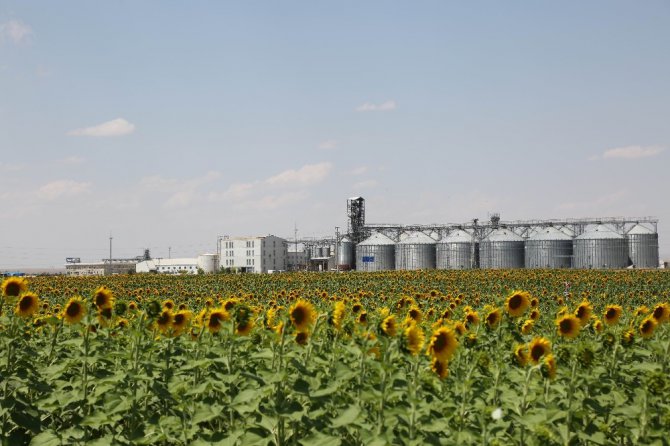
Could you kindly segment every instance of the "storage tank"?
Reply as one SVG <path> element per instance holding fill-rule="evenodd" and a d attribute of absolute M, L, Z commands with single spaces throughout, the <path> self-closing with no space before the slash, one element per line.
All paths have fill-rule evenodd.
<path fill-rule="evenodd" d="M 212 273 L 218 271 L 218 255 L 214 254 L 206 253 L 205 254 L 199 255 L 197 259 L 197 264 L 198 268 L 202 269 L 206 273 Z"/>
<path fill-rule="evenodd" d="M 500 228 L 494 230 L 485 238 L 481 241 L 479 251 L 481 269 L 497 269 L 520 268 L 524 268 L 524 239 L 506 228 Z"/>
<path fill-rule="evenodd" d="M 470 269 L 473 265 L 473 240 L 472 235 L 463 230 L 459 229 L 451 232 L 436 244 L 436 269 Z"/>
<path fill-rule="evenodd" d="M 396 244 L 395 259 L 395 270 L 412 270 L 435 269 L 436 263 L 436 241 L 429 236 L 421 232 L 412 232 L 407 234 Z"/>
<path fill-rule="evenodd" d="M 346 236 L 341 238 L 338 247 L 338 257 L 337 259 L 338 269 L 344 271 L 352 269 L 354 266 L 354 246 L 353 242 Z"/>
<path fill-rule="evenodd" d="M 574 268 L 583 269 L 608 269 L 625 268 L 628 264 L 628 246 L 625 237 L 604 225 L 599 225 L 594 228 L 588 229 L 582 234 L 575 238 L 573 242 Z"/>
<path fill-rule="evenodd" d="M 357 245 L 355 251 L 356 269 L 360 271 L 374 271 L 393 270 L 395 266 L 395 242 L 384 234 L 380 233 L 376 233 Z"/>
<path fill-rule="evenodd" d="M 627 233 L 626 237 L 628 246 L 630 262 L 636 268 L 657 268 L 659 264 L 659 249 L 658 234 L 654 231 L 644 226 L 637 224 Z"/>
<path fill-rule="evenodd" d="M 561 231 L 553 227 L 547 227 L 541 229 L 525 241 L 525 268 L 570 268 L 572 261 L 573 243 L 572 238 Z"/>

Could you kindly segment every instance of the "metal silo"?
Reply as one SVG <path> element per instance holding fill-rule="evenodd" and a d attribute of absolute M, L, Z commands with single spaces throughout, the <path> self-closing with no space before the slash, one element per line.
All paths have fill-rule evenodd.
<path fill-rule="evenodd" d="M 658 234 L 654 231 L 639 224 L 631 229 L 626 235 L 629 252 L 629 258 L 635 268 L 657 268 L 659 265 L 659 251 Z"/>
<path fill-rule="evenodd" d="M 479 251 L 481 268 L 486 269 L 497 269 L 520 268 L 524 268 L 524 239 L 514 233 L 510 230 L 503 228 L 493 230 L 486 238 L 481 241 Z"/>
<path fill-rule="evenodd" d="M 572 238 L 561 231 L 553 227 L 542 228 L 525 242 L 525 268 L 570 268 L 573 249 L 573 243 Z"/>
<path fill-rule="evenodd" d="M 357 245 L 355 251 L 356 265 L 356 269 L 360 271 L 374 271 L 393 270 L 395 266 L 395 242 L 384 234 L 376 233 Z"/>
<path fill-rule="evenodd" d="M 395 268 L 398 270 L 408 270 L 435 269 L 436 263 L 436 241 L 429 236 L 421 232 L 414 232 L 406 234 L 408 235 L 396 244 Z"/>
<path fill-rule="evenodd" d="M 587 230 L 573 241 L 574 268 L 583 269 L 606 269 L 625 268 L 628 264 L 628 246 L 625 237 L 604 225 L 599 225 L 594 228 Z"/>
<path fill-rule="evenodd" d="M 337 261 L 338 265 L 338 269 L 344 271 L 352 269 L 354 265 L 354 245 L 352 241 L 347 237 L 341 237 L 338 247 L 338 257 Z"/>
<path fill-rule="evenodd" d="M 436 269 L 470 269 L 473 265 L 473 239 L 472 235 L 463 230 L 457 229 L 446 236 L 436 244 Z"/>

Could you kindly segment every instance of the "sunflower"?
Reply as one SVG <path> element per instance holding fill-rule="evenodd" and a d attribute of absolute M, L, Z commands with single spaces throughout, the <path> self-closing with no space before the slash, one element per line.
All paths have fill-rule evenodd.
<path fill-rule="evenodd" d="M 421 311 L 419 307 L 415 305 L 409 309 L 408 314 L 408 318 L 412 320 L 417 323 L 421 323 L 423 316 Z"/>
<path fill-rule="evenodd" d="M 96 306 L 100 309 L 112 308 L 114 299 L 113 294 L 111 290 L 104 286 L 99 286 L 94 292 L 94 302 Z"/>
<path fill-rule="evenodd" d="M 459 337 L 466 333 L 467 332 L 467 328 L 462 322 L 458 321 L 453 324 L 453 328 L 455 332 Z"/>
<path fill-rule="evenodd" d="M 573 314 L 579 319 L 582 326 L 586 325 L 591 317 L 592 311 L 592 305 L 587 300 L 583 300 L 579 305 Z"/>
<path fill-rule="evenodd" d="M 507 298 L 505 302 L 505 309 L 508 314 L 513 317 L 519 317 L 523 315 L 526 310 L 530 305 L 530 296 L 528 292 L 522 291 L 513 291 Z"/>
<path fill-rule="evenodd" d="M 529 343 L 528 347 L 529 355 L 529 359 L 532 364 L 537 365 L 544 355 L 545 356 L 552 352 L 551 351 L 551 344 L 549 340 L 545 338 L 541 337 L 536 337 Z"/>
<path fill-rule="evenodd" d="M 641 316 L 646 314 L 649 313 L 649 310 L 647 306 L 643 305 L 642 305 L 635 309 L 634 314 L 635 317 Z"/>
<path fill-rule="evenodd" d="M 173 310 L 175 306 L 175 304 L 173 300 L 171 299 L 166 299 L 168 300 L 163 301 L 162 305 L 164 309 Z"/>
<path fill-rule="evenodd" d="M 576 316 L 570 315 L 566 315 L 556 320 L 556 324 L 559 335 L 570 339 L 574 338 L 578 336 L 581 328 L 581 322 Z"/>
<path fill-rule="evenodd" d="M 648 316 L 640 323 L 639 327 L 639 331 L 640 335 L 644 338 L 649 338 L 653 335 L 658 324 L 656 320 L 653 316 Z"/>
<path fill-rule="evenodd" d="M 316 319 L 316 312 L 313 305 L 309 302 L 301 299 L 296 302 L 290 309 L 289 316 L 293 325 L 297 331 L 308 331 Z"/>
<path fill-rule="evenodd" d="M 27 282 L 24 278 L 20 277 L 9 277 L 3 281 L 1 286 L 2 290 L 3 297 L 16 298 L 23 293 L 27 291 Z"/>
<path fill-rule="evenodd" d="M 423 330 L 415 324 L 410 324 L 404 331 L 403 336 L 404 346 L 406 350 L 414 356 L 418 355 L 422 349 L 425 341 L 425 336 Z"/>
<path fill-rule="evenodd" d="M 273 330 L 276 325 L 277 313 L 279 309 L 274 307 L 267 310 L 264 320 L 266 329 Z"/>
<path fill-rule="evenodd" d="M 172 327 L 175 335 L 177 336 L 184 332 L 188 326 L 193 316 L 193 312 L 186 310 L 182 310 L 175 313 L 172 322 Z"/>
<path fill-rule="evenodd" d="M 129 321 L 125 318 L 118 318 L 116 325 L 117 328 L 124 329 L 128 327 L 129 323 Z"/>
<path fill-rule="evenodd" d="M 632 344 L 634 340 L 635 333 L 633 329 L 629 329 L 625 331 L 624 331 L 622 335 L 621 341 L 623 345 L 627 346 Z"/>
<path fill-rule="evenodd" d="M 335 329 L 339 330 L 342 328 L 342 324 L 344 319 L 346 307 L 343 301 L 337 301 L 334 306 L 331 317 L 329 321 L 335 328 Z"/>
<path fill-rule="evenodd" d="M 68 324 L 75 324 L 79 322 L 83 318 L 86 313 L 86 307 L 83 301 L 78 295 L 74 297 L 70 298 L 68 302 L 62 312 L 62 316 Z"/>
<path fill-rule="evenodd" d="M 397 334 L 397 327 L 396 320 L 394 315 L 389 315 L 383 319 L 380 325 L 381 330 L 386 336 L 393 337 Z"/>
<path fill-rule="evenodd" d="M 103 327 L 107 327 L 112 318 L 113 314 L 112 309 L 110 308 L 102 308 L 98 310 L 97 318 L 99 322 L 99 324 Z"/>
<path fill-rule="evenodd" d="M 155 322 L 156 326 L 162 333 L 166 333 L 172 326 L 174 318 L 173 313 L 168 309 L 164 309 L 158 316 Z"/>
<path fill-rule="evenodd" d="M 368 320 L 367 313 L 368 312 L 362 311 L 359 315 L 357 319 L 358 323 L 362 325 L 367 325 Z"/>
<path fill-rule="evenodd" d="M 132 301 L 128 303 L 128 309 L 132 311 L 136 311 L 138 307 L 136 302 L 134 301 Z"/>
<path fill-rule="evenodd" d="M 471 310 L 466 312 L 465 317 L 465 324 L 468 328 L 479 324 L 480 320 L 479 316 L 477 312 L 473 310 Z"/>
<path fill-rule="evenodd" d="M 525 320 L 522 326 L 521 329 L 522 334 L 526 335 L 530 333 L 531 332 L 534 325 L 534 321 L 531 319 Z"/>
<path fill-rule="evenodd" d="M 514 359 L 516 360 L 517 364 L 523 367 L 526 366 L 529 360 L 528 346 L 525 344 L 517 344 L 514 350 Z"/>
<path fill-rule="evenodd" d="M 237 335 L 244 336 L 248 335 L 254 327 L 254 323 L 253 319 L 249 317 L 245 320 L 240 321 L 236 326 L 236 327 L 235 331 Z"/>
<path fill-rule="evenodd" d="M 603 318 L 605 322 L 609 325 L 614 325 L 617 323 L 623 312 L 622 306 L 618 305 L 608 305 L 605 310 L 603 314 Z"/>
<path fill-rule="evenodd" d="M 208 330 L 212 333 L 217 333 L 221 329 L 223 321 L 228 321 L 230 318 L 230 314 L 222 308 L 216 309 L 210 312 L 207 318 L 206 325 Z"/>
<path fill-rule="evenodd" d="M 230 298 L 223 302 L 222 307 L 228 312 L 232 311 L 232 310 L 240 301 L 239 299 L 235 298 Z"/>
<path fill-rule="evenodd" d="M 21 295 L 16 305 L 15 312 L 18 316 L 23 317 L 29 317 L 38 311 L 40 306 L 39 299 L 37 295 L 31 292 L 28 292 Z"/>
<path fill-rule="evenodd" d="M 593 324 L 593 329 L 594 329 L 596 333 L 601 333 L 603 330 L 604 329 L 602 321 L 600 319 L 596 319 Z"/>
<path fill-rule="evenodd" d="M 448 375 L 448 365 L 447 361 L 440 359 L 434 356 L 431 362 L 431 370 L 441 379 L 445 379 Z"/>
<path fill-rule="evenodd" d="M 552 380 L 556 378 L 557 366 L 555 358 L 553 354 L 549 353 L 544 358 L 542 365 L 542 372 L 544 376 Z"/>
<path fill-rule="evenodd" d="M 489 329 L 493 329 L 497 327 L 500 322 L 502 318 L 502 316 L 501 312 L 499 308 L 495 308 L 488 313 L 485 318 L 486 324 Z"/>
<path fill-rule="evenodd" d="M 541 314 L 540 313 L 539 309 L 535 308 L 531 311 L 530 315 L 530 319 L 537 321 L 540 317 Z"/>
<path fill-rule="evenodd" d="M 670 304 L 666 303 L 658 303 L 652 311 L 652 316 L 658 324 L 663 323 L 670 320 Z"/>
<path fill-rule="evenodd" d="M 352 313 L 355 314 L 359 313 L 362 309 L 362 305 L 361 304 L 357 302 L 358 303 L 354 303 L 352 307 Z"/>
<path fill-rule="evenodd" d="M 434 357 L 446 362 L 453 356 L 458 346 L 458 340 L 455 332 L 452 328 L 446 327 L 441 327 L 434 331 L 429 342 L 428 353 Z"/>
<path fill-rule="evenodd" d="M 309 333 L 305 331 L 298 331 L 295 335 L 295 339 L 296 343 L 302 346 L 306 345 L 309 339 Z"/>

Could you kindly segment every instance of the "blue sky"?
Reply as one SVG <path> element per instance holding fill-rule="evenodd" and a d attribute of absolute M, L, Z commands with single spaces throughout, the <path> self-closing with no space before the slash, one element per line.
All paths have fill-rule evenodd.
<path fill-rule="evenodd" d="M 665 1 L 515 2 L 337 2 L 4 1 L 0 7 L 0 198 L 4 206 L 0 238 L 0 268 L 61 265 L 66 255 L 95 260 L 107 255 L 107 237 L 113 232 L 117 256 L 135 256 L 146 246 L 157 256 L 189 256 L 215 248 L 216 235 L 292 234 L 295 222 L 302 236 L 326 235 L 345 223 L 345 200 L 354 194 L 366 197 L 369 222 L 410 223 L 460 222 L 497 210 L 505 220 L 595 216 L 658 216 L 662 257 L 670 257 L 670 220 L 665 173 L 669 167 L 670 117 L 670 3 Z"/>

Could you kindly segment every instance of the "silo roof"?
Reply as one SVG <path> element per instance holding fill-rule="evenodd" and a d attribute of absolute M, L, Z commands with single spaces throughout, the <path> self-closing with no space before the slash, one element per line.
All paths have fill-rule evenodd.
<path fill-rule="evenodd" d="M 413 232 L 407 234 L 406 238 L 397 243 L 402 245 L 421 244 L 434 244 L 437 242 L 433 238 L 421 232 Z"/>
<path fill-rule="evenodd" d="M 638 224 L 632 228 L 627 234 L 630 235 L 645 235 L 654 234 L 656 233 L 652 230 L 646 227 L 639 224 Z"/>
<path fill-rule="evenodd" d="M 344 236 L 340 239 L 340 243 L 351 243 L 351 239 L 346 236 Z"/>
<path fill-rule="evenodd" d="M 359 243 L 359 246 L 367 246 L 388 245 L 395 245 L 394 241 L 385 235 L 381 233 L 375 233 L 363 241 Z"/>
<path fill-rule="evenodd" d="M 575 238 L 578 240 L 583 240 L 606 239 L 620 239 L 625 238 L 621 235 L 610 228 L 604 225 L 599 225 L 592 229 L 586 231 L 582 234 Z"/>
<path fill-rule="evenodd" d="M 472 243 L 472 235 L 463 230 L 459 229 L 454 231 L 449 234 L 441 239 L 440 243 Z"/>
<path fill-rule="evenodd" d="M 493 231 L 485 238 L 485 241 L 494 242 L 501 242 L 510 241 L 519 242 L 519 241 L 523 242 L 524 239 L 510 230 L 505 228 L 501 228 Z"/>
<path fill-rule="evenodd" d="M 536 241 L 553 240 L 561 240 L 570 241 L 573 239 L 561 231 L 551 226 L 543 228 L 535 234 L 528 239 L 531 240 Z"/>

